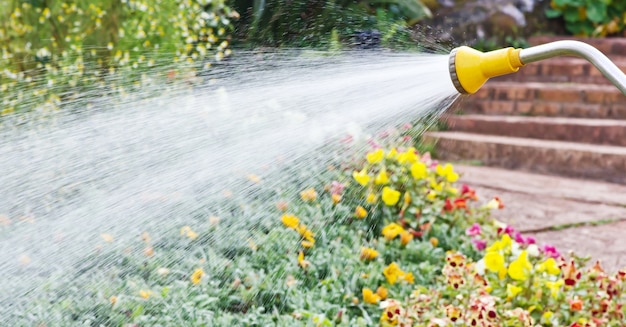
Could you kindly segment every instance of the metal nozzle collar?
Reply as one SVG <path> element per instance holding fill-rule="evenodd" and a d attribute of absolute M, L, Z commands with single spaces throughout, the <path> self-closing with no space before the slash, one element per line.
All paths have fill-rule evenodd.
<path fill-rule="evenodd" d="M 454 48 L 450 53 L 449 60 L 449 71 L 452 82 L 457 91 L 462 94 L 468 94 L 468 93 L 462 86 L 458 78 L 458 76 L 456 70 L 456 53 L 458 48 Z"/>

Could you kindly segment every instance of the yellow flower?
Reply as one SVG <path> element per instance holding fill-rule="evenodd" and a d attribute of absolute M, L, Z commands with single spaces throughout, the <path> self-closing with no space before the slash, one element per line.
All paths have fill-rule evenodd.
<path fill-rule="evenodd" d="M 115 305 L 117 303 L 118 299 L 118 297 L 116 296 L 111 296 L 109 300 L 111 304 L 111 305 Z"/>
<path fill-rule="evenodd" d="M 313 247 L 315 243 L 314 240 L 312 241 L 307 240 L 303 240 L 301 243 L 301 244 L 303 247 L 309 249 L 307 248 L 311 248 Z"/>
<path fill-rule="evenodd" d="M 523 289 L 524 288 L 515 285 L 509 284 L 507 284 L 507 295 L 509 299 L 511 299 L 518 295 Z"/>
<path fill-rule="evenodd" d="M 185 226 L 181 228 L 180 234 L 186 236 L 192 240 L 195 240 L 198 236 L 199 235 L 188 226 Z"/>
<path fill-rule="evenodd" d="M 562 279 L 560 279 L 555 282 L 547 281 L 545 283 L 546 286 L 551 292 L 552 297 L 556 299 L 558 296 L 559 292 L 561 288 L 564 284 L 564 280 Z"/>
<path fill-rule="evenodd" d="M 366 261 L 375 259 L 379 254 L 375 249 L 366 247 L 362 247 L 361 250 L 360 259 Z"/>
<path fill-rule="evenodd" d="M 398 203 L 398 202 L 400 198 L 400 192 L 388 187 L 384 187 L 382 191 L 382 199 L 384 203 L 388 206 L 392 206 Z"/>
<path fill-rule="evenodd" d="M 437 238 L 433 237 L 432 236 L 429 240 L 429 241 L 433 247 L 437 247 L 437 246 L 439 242 Z"/>
<path fill-rule="evenodd" d="M 561 271 L 555 260 L 553 258 L 549 258 L 544 262 L 538 265 L 537 270 L 539 272 L 544 272 L 544 271 L 551 275 L 560 275 Z"/>
<path fill-rule="evenodd" d="M 376 294 L 382 299 L 380 300 L 384 300 L 386 299 L 388 295 L 388 291 L 385 287 L 381 286 L 377 289 Z"/>
<path fill-rule="evenodd" d="M 386 157 L 389 159 L 396 159 L 398 154 L 398 153 L 396 148 L 392 148 L 389 152 Z"/>
<path fill-rule="evenodd" d="M 370 177 L 365 169 L 364 169 L 359 172 L 355 171 L 353 173 L 353 177 L 360 185 L 365 186 L 369 183 Z"/>
<path fill-rule="evenodd" d="M 378 163 L 382 161 L 384 157 L 384 153 L 382 149 L 378 149 L 378 150 L 371 152 L 366 155 L 367 160 L 370 164 L 374 164 Z"/>
<path fill-rule="evenodd" d="M 428 181 L 430 185 L 430 188 L 437 192 L 441 193 L 443 190 L 443 182 L 439 183 L 437 183 L 437 181 L 434 177 L 430 176 L 432 177 L 428 177 Z"/>
<path fill-rule="evenodd" d="M 402 245 L 405 246 L 413 239 L 413 235 L 409 232 L 407 231 L 405 231 L 400 234 L 401 242 Z"/>
<path fill-rule="evenodd" d="M 315 189 L 311 188 L 305 190 L 300 193 L 301 199 L 304 201 L 315 201 L 317 197 L 317 193 L 316 193 Z"/>
<path fill-rule="evenodd" d="M 511 248 L 512 244 L 512 240 L 508 234 L 504 234 L 501 239 L 500 241 L 497 241 L 485 250 L 488 252 L 507 251 Z"/>
<path fill-rule="evenodd" d="M 201 280 L 205 273 L 204 272 L 202 269 L 203 268 L 197 268 L 193 273 L 190 278 L 192 284 L 197 285 L 199 284 Z"/>
<path fill-rule="evenodd" d="M 415 163 L 419 159 L 416 153 L 415 154 L 416 149 L 414 147 L 410 147 L 404 152 L 398 155 L 397 158 L 398 162 L 402 164 L 407 163 Z"/>
<path fill-rule="evenodd" d="M 384 268 L 383 273 L 387 280 L 391 285 L 395 284 L 399 277 L 403 277 L 404 273 L 395 262 L 392 262 L 391 264 Z"/>
<path fill-rule="evenodd" d="M 302 251 L 300 251 L 298 255 L 298 264 L 304 269 L 306 269 L 310 264 L 310 262 L 304 259 L 304 252 Z"/>
<path fill-rule="evenodd" d="M 148 290 L 140 290 L 139 292 L 139 296 L 144 299 L 149 299 L 150 295 L 151 297 L 152 292 Z"/>
<path fill-rule="evenodd" d="M 261 178 L 258 176 L 254 174 L 249 174 L 247 177 L 248 179 L 254 183 L 258 183 L 257 184 L 261 182 Z"/>
<path fill-rule="evenodd" d="M 310 230 L 308 229 L 306 225 L 302 224 L 301 224 L 296 227 L 296 231 L 301 235 L 301 237 L 310 242 L 315 242 L 314 237 L 314 233 Z"/>
<path fill-rule="evenodd" d="M 425 163 L 421 162 L 416 162 L 411 166 L 410 170 L 412 175 L 414 179 L 419 180 L 426 178 L 428 175 L 427 167 Z"/>
<path fill-rule="evenodd" d="M 101 234 L 101 238 L 106 242 L 109 243 L 113 242 L 113 238 L 114 239 L 112 235 L 107 233 L 103 233 L 105 234 Z"/>
<path fill-rule="evenodd" d="M 412 284 L 414 284 L 414 276 L 411 272 L 404 274 L 404 279 L 407 283 Z"/>
<path fill-rule="evenodd" d="M 525 250 L 520 253 L 517 259 L 512 262 L 509 266 L 508 271 L 509 276 L 516 280 L 523 281 L 528 280 L 532 266 L 527 257 L 527 251 Z"/>
<path fill-rule="evenodd" d="M 284 214 L 281 218 L 282 222 L 286 227 L 295 229 L 298 226 L 299 222 L 299 218 L 294 215 L 288 214 Z"/>
<path fill-rule="evenodd" d="M 361 219 L 365 218 L 366 217 L 368 213 L 366 209 L 361 206 L 357 206 L 357 207 L 354 214 L 355 214 L 356 218 Z"/>
<path fill-rule="evenodd" d="M 505 261 L 503 256 L 501 253 L 494 251 L 490 251 L 492 252 L 487 252 L 484 258 L 485 264 L 485 265 L 489 271 L 494 272 L 500 272 L 503 268 L 506 269 L 505 265 Z"/>
<path fill-rule="evenodd" d="M 376 196 L 375 194 L 370 192 L 367 196 L 366 198 L 366 202 L 369 204 L 375 204 L 377 200 Z"/>
<path fill-rule="evenodd" d="M 382 233 L 387 240 L 392 240 L 394 239 L 403 232 L 406 231 L 401 226 L 395 223 L 390 223 L 382 229 Z"/>
<path fill-rule="evenodd" d="M 338 204 L 341 200 L 342 199 L 341 195 L 337 194 L 332 194 L 332 196 L 331 197 L 334 204 Z"/>
<path fill-rule="evenodd" d="M 389 180 L 387 173 L 385 169 L 384 169 L 379 172 L 375 179 L 375 184 L 379 185 L 384 184 L 386 184 L 390 181 Z"/>
<path fill-rule="evenodd" d="M 542 319 L 546 320 L 550 320 L 552 318 L 553 314 L 553 312 L 549 311 L 547 311 L 543 313 L 542 318 Z"/>
<path fill-rule="evenodd" d="M 454 171 L 452 165 L 448 163 L 444 166 L 438 165 L 436 167 L 436 172 L 438 176 L 444 177 L 447 181 L 452 183 L 457 181 L 459 177 L 459 175 L 455 172 Z"/>
<path fill-rule="evenodd" d="M 377 304 L 381 299 L 381 298 L 378 294 L 374 293 L 371 289 L 367 288 L 363 288 L 362 293 L 364 303 L 365 302 L 371 304 Z"/>
<path fill-rule="evenodd" d="M 437 196 L 437 192 L 436 192 L 432 190 L 426 195 L 427 199 L 431 201 L 435 200 Z"/>

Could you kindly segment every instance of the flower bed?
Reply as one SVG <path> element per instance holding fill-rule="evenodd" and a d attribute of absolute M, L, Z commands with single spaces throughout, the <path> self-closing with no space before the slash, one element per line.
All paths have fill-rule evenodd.
<path fill-rule="evenodd" d="M 384 146 L 371 142 L 372 150 L 357 159 L 344 159 L 323 175 L 320 185 L 302 185 L 297 193 L 279 193 L 279 201 L 270 196 L 244 206 L 224 200 L 245 224 L 245 230 L 214 216 L 201 218 L 204 223 L 181 227 L 176 233 L 155 242 L 145 233 L 136 247 L 144 250 L 108 256 L 109 263 L 99 257 L 86 266 L 109 267 L 95 277 L 88 272 L 81 292 L 64 292 L 65 298 L 49 307 L 49 300 L 30 308 L 32 322 L 71 323 L 161 325 L 304 325 L 327 326 L 337 325 L 462 326 L 623 326 L 625 312 L 623 291 L 626 269 L 610 275 L 598 263 L 583 269 L 585 261 L 574 256 L 567 258 L 550 245 L 538 245 L 532 237 L 524 236 L 511 227 L 490 218 L 490 212 L 505 207 L 498 198 L 481 200 L 470 186 L 457 184 L 458 174 L 450 164 L 441 164 L 410 146 L 411 138 L 388 138 Z M 252 184 L 264 183 L 259 176 L 248 176 Z M 265 206 L 271 197 L 272 208 Z M 224 235 L 226 230 L 240 232 Z"/>

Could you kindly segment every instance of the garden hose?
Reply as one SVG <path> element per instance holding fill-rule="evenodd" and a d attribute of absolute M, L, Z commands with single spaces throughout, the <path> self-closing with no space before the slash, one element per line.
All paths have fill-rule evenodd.
<path fill-rule="evenodd" d="M 449 59 L 449 70 L 452 81 L 458 92 L 462 94 L 472 94 L 478 91 L 489 78 L 516 72 L 526 64 L 558 56 L 574 56 L 584 58 L 602 72 L 622 93 L 626 95 L 626 75 L 609 59 L 601 52 L 592 46 L 583 42 L 565 40 L 567 41 L 557 41 L 524 49 L 516 49 L 511 47 L 492 51 L 484 53 L 466 46 L 457 47 L 451 51 Z"/>

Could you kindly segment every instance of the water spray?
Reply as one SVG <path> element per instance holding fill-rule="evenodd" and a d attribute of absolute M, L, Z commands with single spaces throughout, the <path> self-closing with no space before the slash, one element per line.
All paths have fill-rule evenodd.
<path fill-rule="evenodd" d="M 523 49 L 516 49 L 511 47 L 492 51 L 484 53 L 466 46 L 457 47 L 451 51 L 449 59 L 449 70 L 452 81 L 458 92 L 462 94 L 472 94 L 478 91 L 486 82 L 490 78 L 517 72 L 522 67 L 530 63 L 559 56 L 576 56 L 587 60 L 603 73 L 622 93 L 626 95 L 626 75 L 609 59 L 602 52 L 590 45 L 583 42 L 582 41 L 558 41 Z"/>

